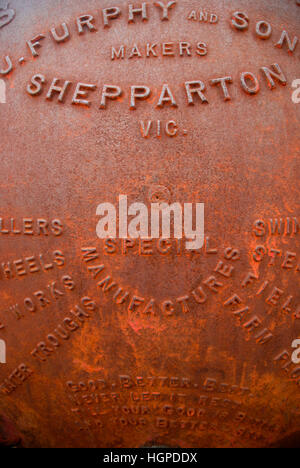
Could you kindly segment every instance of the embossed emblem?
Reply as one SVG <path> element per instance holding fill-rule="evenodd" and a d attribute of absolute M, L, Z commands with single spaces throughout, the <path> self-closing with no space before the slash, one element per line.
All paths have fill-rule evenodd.
<path fill-rule="evenodd" d="M 0 2 L 0 28 L 4 27 L 5 26 L 11 22 L 14 18 L 16 13 L 14 9 L 10 8 L 9 7 L 9 3 L 5 1 Z"/>

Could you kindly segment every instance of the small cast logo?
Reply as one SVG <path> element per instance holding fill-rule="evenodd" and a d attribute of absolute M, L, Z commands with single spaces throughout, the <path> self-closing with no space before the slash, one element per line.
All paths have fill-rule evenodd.
<path fill-rule="evenodd" d="M 10 8 L 9 7 L 9 3 L 6 1 L 2 1 L 0 0 L 0 28 L 4 27 L 5 26 L 11 22 L 14 19 L 15 15 L 16 14 L 14 9 Z"/>

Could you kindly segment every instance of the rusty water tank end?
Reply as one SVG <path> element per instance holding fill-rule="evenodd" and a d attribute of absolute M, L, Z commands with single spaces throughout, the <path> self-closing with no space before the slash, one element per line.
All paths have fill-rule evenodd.
<path fill-rule="evenodd" d="M 300 352 L 300 293 L 299 130 L 300 112 L 300 15 L 299 0 L 207 0 L 201 3 L 194 0 L 84 0 L 0 0 L 0 446 L 45 447 L 200 447 L 300 447 Z M 156 204 L 166 205 L 166 239 L 153 228 L 161 213 Z M 204 203 L 204 234 L 189 215 L 196 206 L 201 217 Z M 108 238 L 102 238 L 107 213 Z"/>

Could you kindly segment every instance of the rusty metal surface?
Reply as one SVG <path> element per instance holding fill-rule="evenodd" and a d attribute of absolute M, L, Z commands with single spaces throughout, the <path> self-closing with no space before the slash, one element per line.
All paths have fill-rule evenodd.
<path fill-rule="evenodd" d="M 208 14 L 208 21 L 199 21 L 199 2 L 181 0 L 168 11 L 168 21 L 154 1 L 147 2 L 147 19 L 134 14 L 134 22 L 128 22 L 129 1 L 66 0 L 12 0 L 0 10 L 0 67 L 6 86 L 6 103 L 0 104 L 1 137 L 0 264 L 0 338 L 6 342 L 7 362 L 0 365 L 0 440 L 17 442 L 13 429 L 7 429 L 6 417 L 15 425 L 25 447 L 139 447 L 152 445 L 174 447 L 263 447 L 300 444 L 300 366 L 291 362 L 291 342 L 300 336 L 299 249 L 299 105 L 292 101 L 292 81 L 299 78 L 300 45 L 293 39 L 299 35 L 300 6 L 296 0 L 223 1 L 207 0 L 202 7 Z M 156 241 L 146 244 L 107 244 L 96 237 L 96 206 L 102 202 L 116 203 L 119 194 L 127 194 L 131 201 L 154 201 L 205 202 L 205 246 L 198 252 L 188 252 L 173 241 L 164 248 Z M 184 83 L 199 80 L 205 82 L 207 104 L 194 95 L 194 105 L 188 105 Z M 90 107 L 72 104 L 78 82 L 96 85 L 88 94 Z M 149 86 L 152 95 L 130 109 L 130 86 Z M 100 108 L 103 85 L 120 86 L 123 96 L 108 100 L 106 108 Z M 53 78 L 70 82 L 60 103 L 57 93 L 46 99 Z M 44 75 L 43 91 L 33 96 L 26 90 L 33 75 Z M 273 70 L 272 64 L 278 64 L 287 81 L 275 79 L 273 90 L 263 67 Z M 163 84 L 168 84 L 178 107 L 169 102 L 157 107 Z M 233 12 L 244 12 L 250 20 L 245 31 L 232 25 Z M 58 44 L 49 31 L 55 26 L 61 37 L 61 23 L 67 23 L 70 36 Z M 84 26 L 80 35 L 75 18 L 92 14 L 95 31 Z M 212 85 L 211 80 L 231 76 L 233 82 L 227 84 L 231 99 L 226 100 L 220 84 Z M 241 79 L 246 71 L 256 75 L 260 90 L 254 95 L 246 91 L 257 83 Z M 154 121 L 149 138 L 143 138 L 140 121 Z M 110 8 L 109 27 L 104 27 L 102 8 L 120 7 L 120 14 Z M 178 124 L 178 133 L 172 137 L 165 130 L 167 121 Z M 112 46 L 118 50 L 124 45 L 124 58 L 112 58 Z M 161 120 L 161 136 L 156 136 L 156 120 Z M 147 50 L 147 44 L 154 44 L 157 57 Z M 272 28 L 265 24 L 256 32 L 258 21 L 267 21 Z M 35 38 L 41 47 L 25 44 Z M 241 17 L 235 24 L 242 27 L 246 21 Z M 291 43 L 286 38 L 280 43 L 284 29 Z M 13 70 L 6 74 L 11 59 Z"/>

